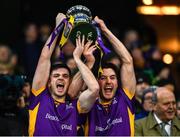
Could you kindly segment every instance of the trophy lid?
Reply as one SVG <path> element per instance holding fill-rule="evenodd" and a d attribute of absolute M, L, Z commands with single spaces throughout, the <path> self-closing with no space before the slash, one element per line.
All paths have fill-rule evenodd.
<path fill-rule="evenodd" d="M 73 16 L 75 20 L 74 19 L 75 24 L 79 22 L 82 22 L 91 23 L 92 17 L 91 11 L 86 7 L 82 5 L 76 5 L 74 6 L 69 9 L 68 10 L 66 14 L 67 17 L 69 18 L 71 14 Z"/>
<path fill-rule="evenodd" d="M 74 17 L 74 21 L 73 28 L 71 32 L 69 37 L 73 44 L 75 45 L 76 41 L 76 38 L 79 36 L 81 36 L 81 39 L 83 34 L 85 37 L 86 42 L 87 40 L 91 40 L 95 42 L 97 38 L 97 32 L 95 27 L 92 23 L 92 15 L 90 10 L 86 7 L 82 5 L 76 5 L 72 7 L 67 11 L 66 15 L 68 19 L 71 15 L 72 16 Z"/>

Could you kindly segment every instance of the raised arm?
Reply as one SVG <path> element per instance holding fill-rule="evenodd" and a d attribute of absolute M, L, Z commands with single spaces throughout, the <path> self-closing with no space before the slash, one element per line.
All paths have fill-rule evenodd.
<path fill-rule="evenodd" d="M 78 71 L 73 78 L 69 88 L 68 93 L 71 98 L 75 98 L 79 96 L 78 95 L 80 94 L 80 91 L 84 90 L 86 87 L 86 85 L 85 85 L 80 72 Z M 90 44 L 86 44 L 83 51 L 83 54 L 86 60 L 86 65 L 89 69 L 93 69 L 92 68 L 95 62 L 95 58 L 93 54 L 93 52 L 96 50 L 96 46 L 95 45 L 91 46 Z"/>
<path fill-rule="evenodd" d="M 50 35 L 43 48 L 41 52 L 41 53 L 38 63 L 35 73 L 33 80 L 32 86 L 32 90 L 38 90 L 42 88 L 46 87 L 47 82 L 49 77 L 51 62 L 50 61 L 51 57 L 56 45 L 57 37 L 55 39 L 50 46 L 50 47 L 46 45 L 48 44 L 50 40 L 52 35 Z M 56 27 L 65 17 L 65 15 L 61 13 L 59 13 L 56 18 Z"/>
<path fill-rule="evenodd" d="M 100 19 L 96 16 L 94 20 L 99 24 L 100 28 L 101 29 L 103 34 L 105 35 L 112 45 L 114 49 L 114 50 L 117 54 L 121 60 L 122 64 L 120 71 L 122 86 L 123 88 L 128 90 L 132 96 L 134 95 L 135 91 L 135 89 L 136 81 L 134 72 L 133 61 L 131 56 L 125 47 L 119 39 L 108 29 L 103 20 Z"/>
<path fill-rule="evenodd" d="M 99 86 L 97 81 L 90 69 L 84 64 L 80 58 L 84 49 L 87 45 L 91 45 L 92 42 L 86 42 L 88 43 L 84 44 L 84 38 L 81 42 L 81 39 L 79 38 L 77 39 L 76 40 L 76 47 L 73 53 L 74 59 L 81 74 L 84 81 L 87 86 L 87 90 L 83 91 L 79 97 L 78 102 L 79 100 L 80 105 L 80 109 L 84 111 L 84 112 L 88 112 L 90 110 L 99 94 Z"/>

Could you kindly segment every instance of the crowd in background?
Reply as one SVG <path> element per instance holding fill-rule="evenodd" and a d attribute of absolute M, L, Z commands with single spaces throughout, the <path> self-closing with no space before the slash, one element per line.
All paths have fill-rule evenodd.
<path fill-rule="evenodd" d="M 28 98 L 30 95 L 31 85 L 42 47 L 46 41 L 52 30 L 51 26 L 46 24 L 39 27 L 34 23 L 28 23 L 24 29 L 24 36 L 20 39 L 13 45 L 8 45 L 5 43 L 0 43 L 0 85 L 0 89 L 0 99 L 1 97 L 0 106 L 0 120 L 1 124 L 0 129 L 0 135 L 28 135 Z M 166 64 L 162 61 L 162 54 L 160 50 L 157 45 L 152 45 L 143 41 L 140 37 L 137 30 L 133 29 L 129 29 L 124 32 L 123 39 L 121 40 L 126 47 L 132 55 L 136 77 L 136 81 L 137 81 L 135 97 L 136 98 L 135 109 L 136 107 L 135 116 L 135 120 L 140 119 L 146 117 L 151 110 L 152 112 L 152 99 L 153 93 L 157 87 L 165 87 L 176 95 L 177 111 L 177 116 L 180 120 L 180 100 L 172 72 L 170 66 Z M 65 46 L 62 50 L 64 57 L 63 59 L 71 70 L 74 75 L 77 71 L 77 67 L 75 62 L 73 59 L 72 53 L 75 47 Z M 103 60 L 110 62 L 116 65 L 121 64 L 117 56 L 105 40 L 105 44 L 113 51 L 106 55 Z M 8 94 L 13 94 L 12 98 L 13 97 L 17 99 L 10 107 L 5 107 L 2 105 L 8 105 L 12 99 L 7 98 L 7 101 L 4 96 L 11 96 Z M 52 59 L 53 60 L 60 58 L 60 48 L 57 46 Z M 14 93 L 4 94 L 5 90 L 12 90 L 12 88 L 16 88 L 21 91 L 18 95 Z M 21 85 L 11 86 L 13 80 L 20 82 L 18 78 L 22 78 L 23 84 Z M 3 98 L 6 103 L 2 102 Z M 14 90 L 14 92 L 20 92 L 18 91 Z M 97 69 L 96 67 L 93 69 Z"/>

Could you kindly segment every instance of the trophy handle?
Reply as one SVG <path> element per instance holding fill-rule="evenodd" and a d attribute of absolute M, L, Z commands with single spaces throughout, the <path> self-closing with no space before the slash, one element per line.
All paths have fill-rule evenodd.
<path fill-rule="evenodd" d="M 74 21 L 74 17 L 72 16 L 70 16 L 69 21 L 66 22 L 64 29 L 62 34 L 61 39 L 59 43 L 60 47 L 62 48 L 67 41 L 73 27 Z"/>
<path fill-rule="evenodd" d="M 46 45 L 49 47 L 49 49 L 52 43 L 56 37 L 56 36 L 60 34 L 61 30 L 63 29 L 65 24 L 66 24 L 67 20 L 65 19 L 63 19 L 63 20 L 54 30 L 51 35 L 51 37 L 50 42 Z"/>

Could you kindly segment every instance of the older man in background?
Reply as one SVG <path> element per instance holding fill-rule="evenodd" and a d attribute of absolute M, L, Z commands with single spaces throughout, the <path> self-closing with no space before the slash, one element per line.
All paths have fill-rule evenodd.
<path fill-rule="evenodd" d="M 154 104 L 152 113 L 149 113 L 148 117 L 142 119 L 135 122 L 135 135 L 138 136 L 180 136 L 180 122 L 175 115 L 176 111 L 176 103 L 174 94 L 166 88 L 162 87 L 158 88 L 157 89 L 152 98 L 153 104 Z"/>

